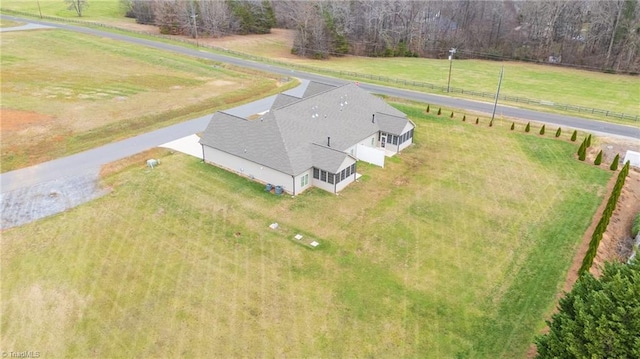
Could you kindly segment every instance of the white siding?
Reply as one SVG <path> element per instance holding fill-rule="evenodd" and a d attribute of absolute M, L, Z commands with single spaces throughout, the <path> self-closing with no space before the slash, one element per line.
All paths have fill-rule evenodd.
<path fill-rule="evenodd" d="M 410 138 L 410 139 L 406 141 L 402 144 L 400 146 L 400 151 L 401 151 L 406 148 L 410 146 L 412 144 L 413 140 L 413 138 Z"/>
<path fill-rule="evenodd" d="M 355 181 L 355 174 L 351 174 L 351 175 L 347 177 L 336 185 L 336 192 L 339 192 L 350 184 Z M 351 165 L 356 162 L 351 158 L 347 158 L 342 164 L 339 169 L 338 173 L 342 171 L 344 169 L 351 166 Z"/>
<path fill-rule="evenodd" d="M 369 147 L 378 147 L 379 145 L 377 138 L 378 136 L 378 132 L 377 132 L 373 134 L 369 136 L 368 136 L 352 146 L 348 148 L 345 152 L 346 153 L 358 159 L 361 159 L 358 155 L 358 148 L 357 150 L 358 145 L 361 145 Z"/>
<path fill-rule="evenodd" d="M 310 169 L 306 171 L 295 177 L 295 194 L 297 195 L 301 193 L 311 187 L 312 187 L 313 183 L 313 173 L 312 169 Z M 308 181 L 307 185 L 303 187 L 301 184 L 302 179 L 306 174 L 308 177 Z"/>
<path fill-rule="evenodd" d="M 204 145 L 204 154 L 206 162 L 211 163 L 242 176 L 252 178 L 260 182 L 269 183 L 275 186 L 280 184 L 287 193 L 293 193 L 293 180 L 292 176 L 247 160 Z"/>

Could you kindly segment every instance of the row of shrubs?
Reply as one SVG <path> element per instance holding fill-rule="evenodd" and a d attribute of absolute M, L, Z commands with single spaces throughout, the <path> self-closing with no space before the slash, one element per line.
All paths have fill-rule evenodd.
<path fill-rule="evenodd" d="M 630 162 L 627 161 L 620 172 L 617 179 L 614 187 L 603 214 L 594 231 L 587 251 L 583 260 L 582 265 L 579 271 L 580 275 L 589 270 L 597 253 L 598 247 L 612 215 L 616 207 L 618 199 L 623 187 L 630 168 Z"/>
<path fill-rule="evenodd" d="M 583 141 L 577 152 L 580 161 L 585 161 L 587 150 L 591 145 L 592 136 L 588 135 Z M 609 168 L 614 171 L 618 169 L 620 158 L 619 154 L 616 155 Z M 602 163 L 603 153 L 601 149 L 594 160 L 594 165 L 598 166 Z M 539 131 L 539 135 L 545 135 L 546 131 L 546 125 L 543 124 Z M 570 139 L 574 143 L 577 139 L 577 130 L 574 130 Z M 562 129 L 559 127 L 554 134 L 556 138 L 560 137 L 562 133 Z M 531 123 L 528 121 L 524 131 L 528 133 L 531 131 Z M 512 122 L 510 129 L 515 131 L 515 122 Z M 442 110 L 440 107 L 437 112 L 438 116 L 442 115 Z M 480 119 L 476 116 L 475 124 L 479 124 Z M 430 113 L 430 105 L 428 105 L 425 112 Z M 489 123 L 489 127 L 493 127 L 493 118 Z M 466 115 L 463 115 L 462 121 L 466 122 Z M 454 112 L 452 111 L 449 117 L 454 118 Z"/>

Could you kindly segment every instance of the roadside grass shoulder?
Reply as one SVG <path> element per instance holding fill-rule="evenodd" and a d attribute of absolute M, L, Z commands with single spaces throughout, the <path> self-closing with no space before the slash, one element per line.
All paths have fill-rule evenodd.
<path fill-rule="evenodd" d="M 36 346 L 54 356 L 222 356 L 440 357 L 522 358 L 552 308 L 575 250 L 601 198 L 610 172 L 574 160 L 575 144 L 530 134 L 510 132 L 507 128 L 479 126 L 423 113 L 421 107 L 403 103 L 393 105 L 408 113 L 416 124 L 415 143 L 383 168 L 358 163 L 358 171 L 363 177 L 336 196 L 314 189 L 295 197 L 270 195 L 259 184 L 181 154 L 166 154 L 156 169 L 146 169 L 143 162 L 107 176 L 103 183 L 113 189 L 108 196 L 53 217 L 2 232 L 2 346 L 10 347 Z M 321 243 L 315 250 L 290 237 L 297 232 Z M 267 228 L 274 221 L 281 225 L 278 231 Z M 47 307 L 62 308 L 66 310 L 46 311 Z"/>

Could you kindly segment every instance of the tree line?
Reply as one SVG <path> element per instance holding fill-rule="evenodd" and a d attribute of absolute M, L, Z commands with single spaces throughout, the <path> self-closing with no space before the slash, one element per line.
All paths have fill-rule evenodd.
<path fill-rule="evenodd" d="M 613 72 L 640 73 L 640 0 L 572 0 L 546 1 L 524 0 L 481 1 L 467 0 L 445 1 L 363 0 L 324 0 L 310 1 L 288 0 L 122 0 L 129 9 L 128 14 L 141 23 L 156 24 L 164 32 L 195 36 L 195 31 L 202 35 L 218 37 L 233 34 L 265 33 L 275 26 L 296 30 L 292 53 L 302 56 L 320 59 L 348 54 L 363 56 L 409 56 L 437 58 L 446 58 L 455 47 L 455 58 L 477 58 L 501 60 L 517 60 L 558 63 Z"/>

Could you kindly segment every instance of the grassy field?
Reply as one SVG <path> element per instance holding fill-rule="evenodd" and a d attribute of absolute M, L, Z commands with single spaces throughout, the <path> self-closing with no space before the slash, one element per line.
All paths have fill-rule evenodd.
<path fill-rule="evenodd" d="M 608 74 L 590 71 L 520 62 L 503 62 L 479 60 L 453 60 L 450 87 L 480 92 L 495 93 L 501 68 L 504 64 L 504 76 L 501 88 L 501 95 L 607 110 L 628 114 L 640 114 L 638 103 L 640 92 L 640 80 L 638 76 Z M 317 60 L 303 59 L 290 55 L 292 37 L 280 32 L 281 36 L 265 39 L 226 41 L 221 45 L 232 50 L 285 62 L 335 71 L 342 71 L 347 77 L 347 72 L 369 74 L 401 80 L 422 82 L 447 87 L 450 64 L 448 60 L 417 58 L 369 58 L 349 56 L 327 60 Z M 639 126 L 640 122 L 625 120 L 617 120 L 611 117 L 593 116 L 588 113 L 580 113 L 581 116 Z M 517 106 L 534 108 L 555 112 L 560 112 L 549 106 L 537 106 L 514 102 Z M 412 88 L 421 91 L 430 91 L 429 89 L 391 82 L 391 86 Z M 388 85 L 390 83 L 373 79 L 363 80 Z M 463 96 L 458 93 L 451 93 L 452 96 Z M 492 101 L 489 97 L 483 101 Z M 214 44 L 221 40 L 213 40 Z M 470 98 L 479 98 L 471 96 L 464 96 Z"/>
<path fill-rule="evenodd" d="M 0 55 L 3 71 L 1 88 L 2 94 L 2 171 L 5 172 L 91 148 L 133 135 L 196 117 L 283 90 L 294 83 L 279 84 L 278 78 L 208 61 L 132 45 L 108 39 L 59 30 L 5 32 L 1 39 L 2 51 Z"/>
<path fill-rule="evenodd" d="M 639 114 L 638 99 L 640 95 L 640 80 L 638 76 L 619 75 L 518 62 L 504 62 L 473 60 L 454 60 L 450 87 L 495 94 L 501 66 L 506 67 L 501 91 L 502 95 L 605 110 L 634 115 Z M 291 55 L 292 35 L 279 32 L 285 36 L 262 36 L 234 37 L 234 41 L 201 38 L 200 42 L 224 47 L 232 50 L 294 64 L 316 67 L 322 69 L 377 75 L 402 80 L 423 82 L 446 87 L 448 82 L 449 60 L 406 58 L 366 58 L 349 56 L 323 61 L 303 59 Z M 124 10 L 117 0 L 91 2 L 82 20 L 106 23 L 114 25 L 135 23 L 133 19 L 124 18 Z M 65 4 L 58 0 L 41 0 L 42 14 L 64 17 L 75 17 L 75 13 L 66 9 Z M 5 0 L 2 8 L 24 11 L 38 15 L 37 3 L 18 0 Z M 640 122 L 581 112 L 580 116 L 635 126 L 640 126 Z M 517 106 L 563 113 L 561 109 L 548 106 L 530 105 L 520 102 L 512 102 Z M 438 91 L 393 82 L 393 86 L 412 88 L 421 91 Z M 479 99 L 475 97 L 453 93 L 451 95 Z M 365 81 L 383 84 L 388 83 L 371 79 Z M 571 111 L 564 111 L 569 114 L 578 114 Z M 491 101 L 490 97 L 483 100 Z"/>
<path fill-rule="evenodd" d="M 39 0 L 35 1 L 17 0 L 2 0 L 2 7 L 7 9 L 26 12 L 38 15 L 41 13 L 46 16 L 52 16 L 64 18 L 78 18 L 77 14 L 74 10 L 70 10 L 68 4 L 63 0 Z M 125 8 L 121 5 L 120 0 L 100 0 L 92 1 L 90 0 L 85 8 L 83 8 L 83 15 L 81 19 L 90 21 L 94 20 L 105 21 L 111 21 L 118 18 L 124 18 L 125 12 Z"/>
<path fill-rule="evenodd" d="M 161 166 L 149 171 L 138 163 L 105 178 L 104 184 L 114 190 L 103 198 L 48 219 L 3 232 L 1 260 L 2 291 L 1 348 L 39 350 L 44 357 L 158 357 L 181 356 L 208 357 L 353 357 L 522 358 L 552 309 L 575 249 L 601 200 L 610 173 L 573 159 L 577 144 L 519 131 L 510 132 L 506 126 L 477 125 L 421 113 L 423 108 L 406 104 L 395 104 L 416 122 L 415 145 L 388 161 L 384 169 L 359 163 L 360 180 L 336 196 L 314 189 L 296 197 L 278 197 L 264 192 L 262 186 L 180 154 L 164 154 Z M 312 239 L 322 243 L 315 250 L 307 245 Z M 281 225 L 275 232 L 267 227 L 274 221 Z M 301 242 L 292 238 L 298 233 L 305 235 Z"/>

